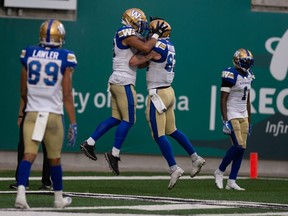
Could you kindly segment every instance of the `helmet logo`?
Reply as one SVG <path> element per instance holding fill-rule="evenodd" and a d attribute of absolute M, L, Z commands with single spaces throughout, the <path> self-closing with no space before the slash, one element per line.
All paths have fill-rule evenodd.
<path fill-rule="evenodd" d="M 61 35 L 64 35 L 65 33 L 65 29 L 63 25 L 64 24 L 59 24 L 61 25 L 57 25 L 59 26 L 57 27 Z"/>
<path fill-rule="evenodd" d="M 141 13 L 136 10 L 132 10 L 131 12 L 131 16 L 137 20 L 140 18 L 141 18 Z"/>

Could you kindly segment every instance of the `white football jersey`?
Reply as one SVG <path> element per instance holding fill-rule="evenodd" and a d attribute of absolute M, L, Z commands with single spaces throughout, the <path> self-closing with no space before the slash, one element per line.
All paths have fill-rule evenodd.
<path fill-rule="evenodd" d="M 24 65 L 27 70 L 27 86 L 28 90 L 27 95 L 27 99 L 26 112 L 33 111 L 40 112 L 38 111 L 49 112 L 59 114 L 63 114 L 63 106 L 62 83 L 63 75 L 67 67 L 71 67 L 73 68 L 77 65 L 77 61 L 74 53 L 68 50 L 59 48 L 47 48 L 39 46 L 30 46 L 23 50 L 20 56 L 21 63 Z"/>
<path fill-rule="evenodd" d="M 151 60 L 149 64 L 149 66 L 147 70 L 146 75 L 147 88 L 150 89 L 167 86 L 169 86 L 172 84 L 174 77 L 174 68 L 176 63 L 175 56 L 175 49 L 172 43 L 165 39 L 159 39 L 153 49 L 157 53 L 161 54 L 161 59 L 157 60 Z"/>
<path fill-rule="evenodd" d="M 252 81 L 253 83 L 254 76 L 251 72 L 247 72 L 246 76 L 241 75 L 235 68 L 229 67 L 222 72 L 222 84 L 221 91 L 229 92 L 229 94 L 227 104 L 227 116 L 228 120 L 230 120 L 236 118 L 244 118 L 248 117 L 247 106 L 247 101 L 249 92 L 250 94 L 251 87 Z"/>
<path fill-rule="evenodd" d="M 131 57 L 136 53 L 136 49 L 133 48 L 129 46 L 124 46 L 121 41 L 128 37 L 133 36 L 137 36 L 135 31 L 132 27 L 128 27 L 126 26 L 121 28 L 116 32 L 113 43 L 113 72 L 110 77 L 108 82 L 111 83 L 120 85 L 124 85 L 133 84 L 135 87 L 136 81 L 136 73 L 137 67 L 133 67 L 129 66 L 129 62 Z"/>

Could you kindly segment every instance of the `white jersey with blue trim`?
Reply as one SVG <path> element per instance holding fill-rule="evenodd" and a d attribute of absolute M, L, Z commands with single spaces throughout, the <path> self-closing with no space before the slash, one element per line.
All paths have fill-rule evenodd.
<path fill-rule="evenodd" d="M 167 39 L 158 39 L 157 43 L 156 44 L 153 49 L 157 53 L 161 54 L 161 58 L 158 60 L 154 60 L 152 59 L 149 64 L 149 66 L 146 73 L 146 78 L 147 88 L 150 89 L 167 86 L 169 86 L 172 84 L 174 77 L 174 68 L 176 63 L 175 56 L 175 48 L 173 44 Z"/>
<path fill-rule="evenodd" d="M 253 83 L 254 76 L 251 72 L 247 72 L 245 76 L 241 75 L 235 68 L 231 67 L 229 67 L 222 72 L 222 80 L 221 91 L 228 92 L 229 94 L 227 102 L 227 116 L 228 120 L 230 120 L 236 118 L 244 118 L 248 117 L 247 104 L 248 94 L 250 93 L 251 87 L 252 81 Z"/>
<path fill-rule="evenodd" d="M 133 84 L 135 87 L 136 81 L 136 73 L 137 67 L 133 67 L 129 66 L 129 62 L 131 57 L 135 54 L 137 50 L 127 45 L 123 45 L 122 42 L 125 39 L 131 36 L 137 36 L 137 34 L 133 28 L 128 26 L 124 26 L 119 29 L 118 30 L 115 35 L 113 42 L 113 72 L 110 77 L 108 82 L 114 84 L 120 85 L 124 85 Z"/>
<path fill-rule="evenodd" d="M 20 56 L 20 60 L 22 64 L 27 70 L 27 99 L 26 112 L 33 111 L 40 112 L 38 111 L 49 112 L 59 114 L 63 114 L 63 106 L 62 83 L 63 75 L 67 67 L 75 68 L 77 64 L 77 60 L 73 52 L 66 49 L 56 48 L 43 47 L 39 46 L 30 46 L 23 50 Z"/>

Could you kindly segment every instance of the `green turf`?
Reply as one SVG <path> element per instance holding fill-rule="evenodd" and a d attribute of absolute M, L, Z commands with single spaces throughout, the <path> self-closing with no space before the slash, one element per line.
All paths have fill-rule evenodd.
<path fill-rule="evenodd" d="M 79 180 L 75 181 L 69 180 L 64 180 L 64 192 L 71 192 L 105 194 L 132 195 L 139 196 L 180 198 L 202 200 L 214 200 L 247 201 L 255 202 L 288 204 L 288 179 L 279 180 L 267 179 L 240 179 L 236 181 L 247 191 L 241 191 L 219 190 L 215 188 L 214 179 L 207 179 L 203 180 L 197 179 L 180 179 L 175 187 L 171 190 L 167 190 L 168 180 Z M 122 213 L 128 213 L 135 214 L 139 213 L 146 214 L 148 213 L 153 214 L 167 215 L 172 214 L 180 215 L 195 214 L 208 214 L 212 213 L 216 214 L 233 213 L 251 213 L 274 212 L 278 210 L 266 208 L 248 208 L 214 209 L 158 211 L 128 210 L 129 209 L 105 209 L 81 210 L 73 210 L 73 212 Z M 161 201 L 155 202 L 140 200 L 111 199 L 97 198 L 87 198 L 73 197 L 73 207 L 88 206 L 123 206 L 164 204 Z M 32 194 L 27 194 L 27 199 L 31 207 L 52 207 L 53 201 L 53 194 L 40 195 Z M 0 194 L 1 197 L 0 208 L 12 208 L 15 200 L 15 194 Z M 88 172 L 78 173 L 64 172 L 65 176 L 109 176 L 114 177 L 109 173 L 94 173 Z M 124 173 L 120 176 L 145 176 L 156 175 L 156 173 Z M 37 190 L 41 183 L 40 181 L 30 181 L 29 190 Z M 7 191 L 10 181 L 0 181 L 0 187 L 1 191 Z M 14 172 L 0 171 L 0 177 L 14 177 Z M 33 172 L 30 176 L 40 176 L 40 172 Z M 288 207 L 284 210 L 288 213 Z"/>

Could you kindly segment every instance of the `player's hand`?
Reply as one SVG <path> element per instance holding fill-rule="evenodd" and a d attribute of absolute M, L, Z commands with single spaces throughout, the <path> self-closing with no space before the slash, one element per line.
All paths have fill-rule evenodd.
<path fill-rule="evenodd" d="M 151 29 L 152 34 L 156 34 L 160 37 L 162 37 L 163 33 L 167 31 L 166 28 L 168 28 L 168 26 L 164 26 L 164 22 L 161 22 L 161 24 L 158 20 L 156 27 Z"/>
<path fill-rule="evenodd" d="M 69 127 L 67 136 L 68 142 L 68 146 L 73 147 L 75 146 L 77 134 L 77 124 L 70 124 Z"/>
<path fill-rule="evenodd" d="M 223 133 L 227 135 L 230 135 L 233 129 L 230 121 L 223 121 Z"/>
<path fill-rule="evenodd" d="M 248 135 L 249 137 L 252 133 L 252 124 L 249 124 L 248 131 Z"/>

